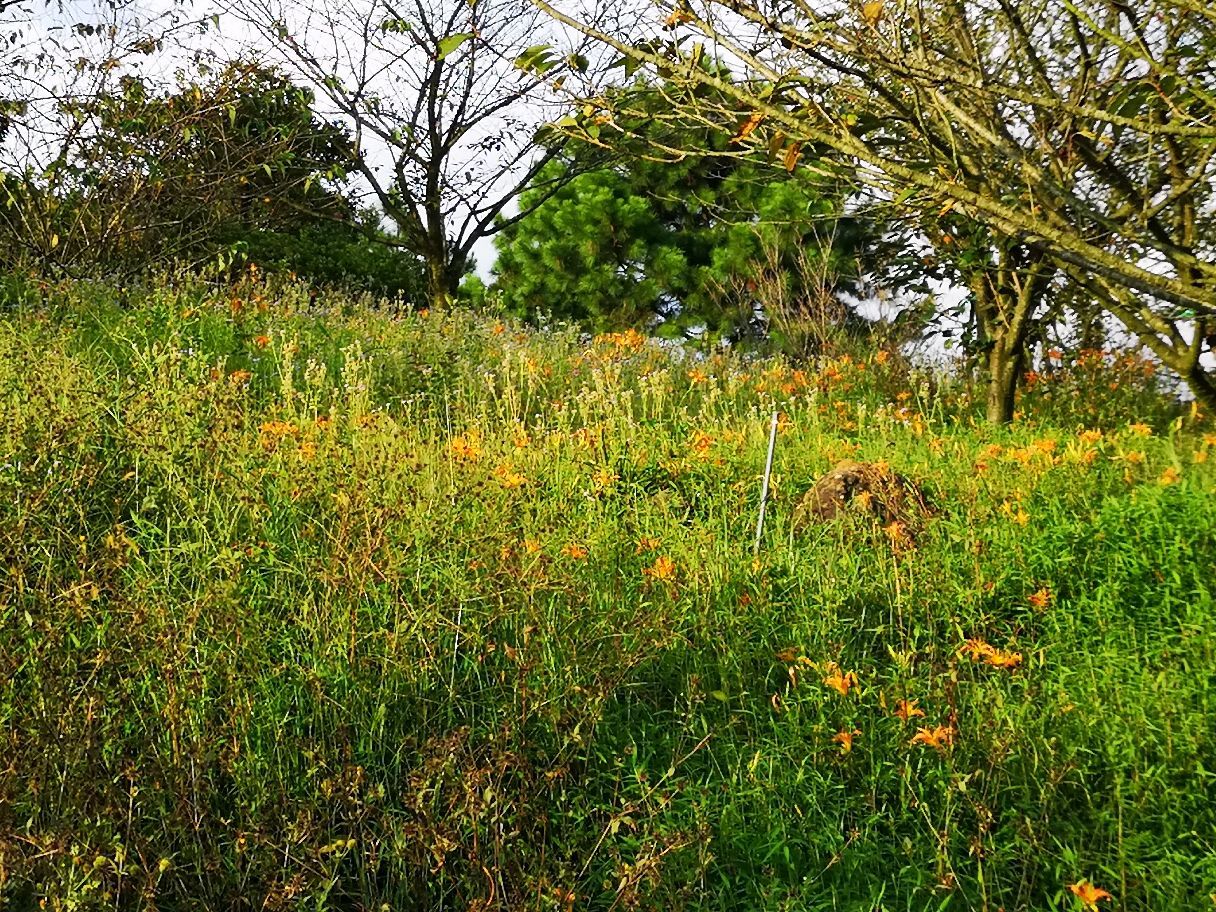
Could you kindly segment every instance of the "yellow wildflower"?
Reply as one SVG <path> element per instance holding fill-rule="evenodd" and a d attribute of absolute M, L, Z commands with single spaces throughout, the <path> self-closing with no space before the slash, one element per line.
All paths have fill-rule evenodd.
<path fill-rule="evenodd" d="M 517 489 L 524 486 L 527 482 L 527 478 L 516 470 L 508 461 L 494 468 L 493 474 L 504 488 L 511 490 Z"/>
<path fill-rule="evenodd" d="M 1024 527 L 1030 522 L 1030 515 L 1017 503 L 1007 501 L 1002 504 L 1001 511 L 1006 517 L 1018 525 Z"/>
<path fill-rule="evenodd" d="M 466 434 L 453 438 L 449 446 L 451 454 L 460 461 L 475 462 L 479 460 L 482 454 L 480 432 L 471 431 Z"/>
<path fill-rule="evenodd" d="M 612 487 L 619 478 L 617 474 L 607 467 L 601 467 L 593 474 L 592 479 L 596 490 L 605 490 Z"/>

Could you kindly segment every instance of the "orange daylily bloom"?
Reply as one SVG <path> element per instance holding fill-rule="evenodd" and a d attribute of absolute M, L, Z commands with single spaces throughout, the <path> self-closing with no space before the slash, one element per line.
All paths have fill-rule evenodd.
<path fill-rule="evenodd" d="M 690 448 L 698 454 L 703 456 L 708 453 L 714 442 L 712 437 L 707 433 L 703 431 L 699 431 L 694 433 L 690 439 L 689 444 Z"/>
<path fill-rule="evenodd" d="M 833 736 L 832 741 L 840 745 L 842 754 L 847 754 L 852 751 L 854 737 L 861 734 L 860 730 L 855 729 L 851 731 L 843 730 L 837 733 Z"/>
<path fill-rule="evenodd" d="M 639 555 L 647 551 L 652 551 L 658 548 L 661 544 L 659 539 L 655 537 L 643 536 L 638 541 L 635 553 Z"/>
<path fill-rule="evenodd" d="M 851 688 L 859 685 L 859 681 L 854 671 L 843 672 L 835 662 L 829 662 L 826 667 L 829 674 L 823 679 L 824 685 L 835 690 L 842 696 L 847 696 Z"/>
<path fill-rule="evenodd" d="M 643 570 L 644 574 L 665 582 L 669 582 L 675 579 L 677 572 L 677 567 L 674 561 L 669 557 L 665 555 L 660 555 L 655 561 L 652 566 Z"/>
<path fill-rule="evenodd" d="M 1175 467 L 1171 466 L 1165 469 L 1158 480 L 1159 484 L 1166 486 L 1177 483 L 1181 478 L 1181 473 Z"/>
<path fill-rule="evenodd" d="M 976 638 L 968 638 L 960 649 L 960 655 L 966 655 L 974 661 L 978 661 L 993 653 L 996 650 L 984 640 Z"/>
<path fill-rule="evenodd" d="M 940 725 L 932 728 L 921 726 L 908 744 L 913 745 L 920 743 L 940 751 L 952 745 L 955 733 L 953 727 Z"/>
<path fill-rule="evenodd" d="M 475 463 L 481 456 L 481 439 L 479 434 L 474 431 L 466 435 L 460 435 L 452 439 L 449 445 L 450 452 L 456 459 Z"/>
<path fill-rule="evenodd" d="M 589 551 L 587 547 L 578 543 L 570 543 L 562 547 L 561 554 L 574 560 L 582 560 L 588 557 Z"/>
<path fill-rule="evenodd" d="M 915 717 L 925 717 L 925 712 L 917 706 L 918 701 L 915 699 L 901 699 L 896 701 L 896 705 L 892 714 L 906 722 Z"/>
<path fill-rule="evenodd" d="M 971 638 L 966 640 L 960 650 L 960 655 L 968 655 L 972 661 L 980 661 L 991 666 L 1012 669 L 1020 666 L 1022 659 L 1022 654 L 1017 652 L 1008 652 L 997 648 L 981 639 Z"/>
<path fill-rule="evenodd" d="M 1082 880 L 1076 883 L 1068 885 L 1068 889 L 1081 900 L 1087 909 L 1096 909 L 1098 902 L 1104 899 L 1113 899 L 1112 895 L 1107 891 L 1097 887 L 1087 880 Z"/>
<path fill-rule="evenodd" d="M 514 469 L 510 463 L 503 463 L 493 470 L 493 474 L 504 488 L 511 490 L 523 487 L 527 482 L 526 477 Z"/>
<path fill-rule="evenodd" d="M 1044 587 L 1029 596 L 1028 601 L 1031 606 L 1040 609 L 1045 608 L 1050 604 L 1052 596 L 1050 590 Z"/>
<path fill-rule="evenodd" d="M 1000 650 L 994 649 L 992 653 L 984 657 L 984 663 L 991 666 L 1009 669 L 1013 669 L 1021 665 L 1022 661 L 1022 654 L 1018 652 L 1007 652 Z"/>

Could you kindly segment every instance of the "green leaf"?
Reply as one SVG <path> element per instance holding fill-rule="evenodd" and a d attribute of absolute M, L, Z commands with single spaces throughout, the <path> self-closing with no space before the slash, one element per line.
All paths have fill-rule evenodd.
<path fill-rule="evenodd" d="M 459 48 L 466 42 L 475 36 L 471 33 L 458 33 L 446 37 L 438 42 L 438 48 L 439 52 L 438 59 L 442 60 Z"/>
<path fill-rule="evenodd" d="M 631 56 L 626 55 L 611 63 L 610 68 L 622 67 L 627 80 L 640 68 L 641 63 Z"/>
<path fill-rule="evenodd" d="M 391 16 L 386 18 L 381 22 L 379 27 L 382 33 L 388 33 L 401 34 L 410 33 L 414 30 L 412 24 L 405 20 L 395 16 Z"/>
<path fill-rule="evenodd" d="M 516 67 L 527 72 L 535 72 L 542 75 L 556 64 L 551 58 L 551 45 L 534 45 L 524 50 L 513 62 Z"/>

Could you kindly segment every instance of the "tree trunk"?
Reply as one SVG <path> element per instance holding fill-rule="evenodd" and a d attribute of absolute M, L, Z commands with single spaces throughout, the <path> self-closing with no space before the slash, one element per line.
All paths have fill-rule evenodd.
<path fill-rule="evenodd" d="M 454 290 L 449 286 L 447 265 L 441 258 L 428 256 L 426 262 L 428 307 L 441 308 L 449 304 L 454 295 Z"/>
<path fill-rule="evenodd" d="M 987 381 L 986 418 L 989 423 L 996 424 L 1010 423 L 1014 419 L 1015 401 L 1018 381 L 1022 371 L 1022 363 L 1024 359 L 1024 348 L 1019 339 L 1011 352 L 1007 343 L 1015 341 L 1007 338 L 1004 333 L 1001 338 L 995 339 L 988 355 Z"/>
<path fill-rule="evenodd" d="M 1196 400 L 1207 413 L 1209 417 L 1216 416 L 1216 378 L 1197 363 L 1189 372 L 1183 374 L 1183 379 Z"/>
<path fill-rule="evenodd" d="M 450 263 L 440 256 L 427 254 L 427 305 L 431 308 L 445 308 L 456 301 L 456 293 L 460 290 L 460 281 L 465 275 L 466 259 Z"/>
<path fill-rule="evenodd" d="M 1026 365 L 1027 341 L 1033 326 L 1034 319 L 1053 269 L 1045 265 L 1042 256 L 1017 247 L 1000 246 L 994 264 L 973 274 L 970 281 L 979 328 L 987 345 L 987 381 L 986 418 L 989 423 L 1006 424 L 1013 420 L 1017 386 Z"/>

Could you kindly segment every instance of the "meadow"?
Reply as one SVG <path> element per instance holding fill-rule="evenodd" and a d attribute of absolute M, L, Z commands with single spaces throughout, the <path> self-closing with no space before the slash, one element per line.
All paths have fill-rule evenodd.
<path fill-rule="evenodd" d="M 891 350 L 842 350 L 806 366 L 721 352 L 685 357 L 640 336 L 538 332 L 484 314 L 385 307 L 251 276 L 228 288 L 179 277 L 141 286 L 10 281 L 0 333 L 0 905 L 12 910 L 891 910 L 1199 910 L 1216 904 L 1216 512 L 1212 508 L 1216 438 L 1208 420 L 1156 392 L 1152 364 L 1122 353 L 1061 354 L 1031 379 L 1012 427 L 985 426 L 965 382 L 918 372 Z M 934 509 L 916 522 L 879 524 L 860 515 L 797 526 L 794 505 L 819 475 L 844 458 L 881 462 L 923 485 Z M 758 556 L 752 543 L 771 412 L 781 412 L 769 516 Z"/>

